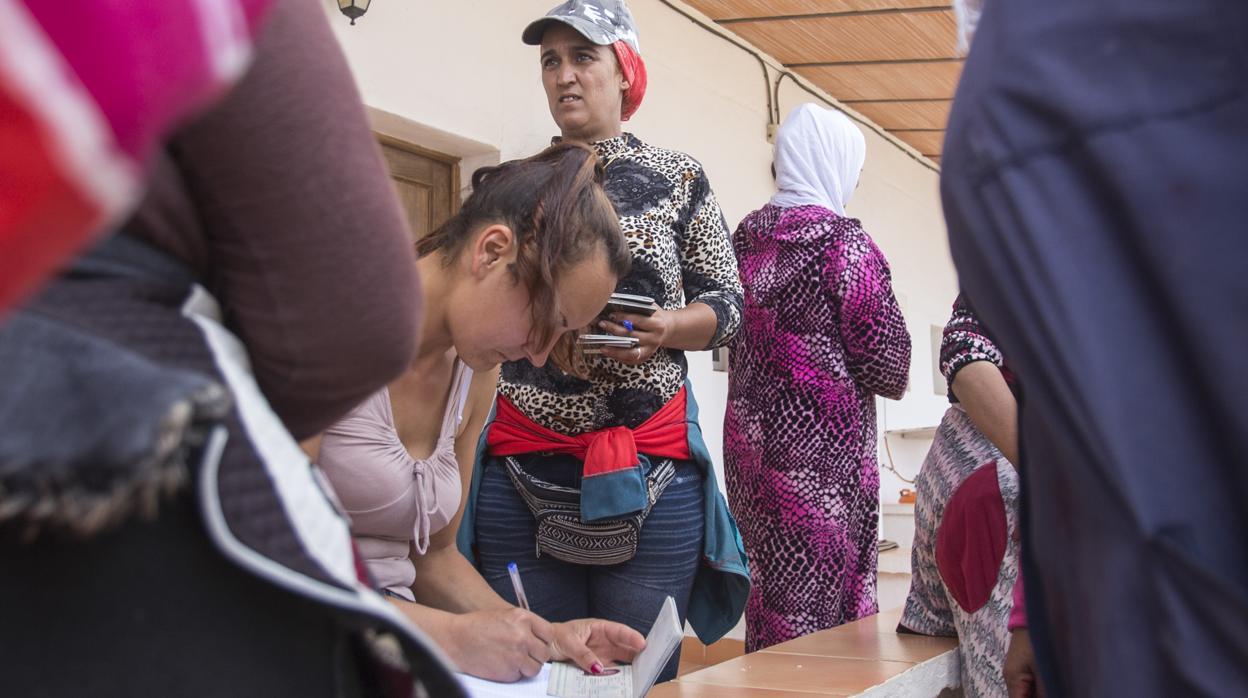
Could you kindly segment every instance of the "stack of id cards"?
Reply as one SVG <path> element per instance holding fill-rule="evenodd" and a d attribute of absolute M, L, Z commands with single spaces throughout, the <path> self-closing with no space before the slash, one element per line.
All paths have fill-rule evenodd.
<path fill-rule="evenodd" d="M 654 314 L 658 307 L 652 298 L 645 296 L 621 293 L 613 293 L 609 299 L 603 314 L 618 313 L 628 313 L 649 316 Z"/>
<path fill-rule="evenodd" d="M 612 348 L 630 350 L 640 346 L 640 340 L 634 336 L 605 334 L 585 334 L 577 337 L 577 345 L 586 354 L 602 354 L 604 349 Z M 620 293 L 613 293 L 600 316 L 607 316 L 613 313 L 624 313 L 651 316 L 658 308 L 651 297 Z"/>
<path fill-rule="evenodd" d="M 628 350 L 638 347 L 640 343 L 638 338 L 630 336 L 620 336 L 608 334 L 586 334 L 577 337 L 577 346 L 586 354 L 601 354 L 605 348 L 616 348 Z"/>

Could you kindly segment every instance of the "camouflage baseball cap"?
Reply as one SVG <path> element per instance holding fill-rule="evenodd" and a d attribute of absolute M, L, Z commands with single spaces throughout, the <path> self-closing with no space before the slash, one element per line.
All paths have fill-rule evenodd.
<path fill-rule="evenodd" d="M 525 44 L 540 45 L 544 33 L 552 23 L 559 22 L 569 25 L 597 45 L 609 45 L 621 40 L 629 44 L 636 53 L 640 54 L 636 24 L 624 0 L 569 0 L 552 9 L 543 17 L 528 25 L 521 36 Z"/>

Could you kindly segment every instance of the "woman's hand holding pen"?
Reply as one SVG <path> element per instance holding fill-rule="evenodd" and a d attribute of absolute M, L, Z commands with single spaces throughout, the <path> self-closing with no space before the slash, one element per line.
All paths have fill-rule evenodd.
<path fill-rule="evenodd" d="M 619 661 L 630 661 L 645 647 L 645 640 L 637 631 L 620 623 L 590 618 L 554 624 L 555 639 L 550 643 L 550 659 L 559 661 L 570 660 L 579 666 L 582 670 L 595 675 L 603 673 L 605 660 L 609 665 Z M 518 567 L 514 561 L 507 565 L 517 603 L 527 612 L 529 605 Z"/>
<path fill-rule="evenodd" d="M 511 682 L 538 674 L 544 663 L 551 659 L 550 650 L 556 638 L 553 625 L 534 614 L 517 606 L 503 609 L 457 614 L 452 617 L 449 641 L 444 648 L 462 672 L 492 681 Z"/>
<path fill-rule="evenodd" d="M 611 666 L 620 661 L 632 661 L 645 645 L 645 641 L 641 634 L 629 627 L 618 623 L 590 618 L 555 624 L 555 639 L 551 647 L 551 659 L 557 661 L 571 661 L 587 672 L 596 675 L 601 673 L 606 666 Z"/>

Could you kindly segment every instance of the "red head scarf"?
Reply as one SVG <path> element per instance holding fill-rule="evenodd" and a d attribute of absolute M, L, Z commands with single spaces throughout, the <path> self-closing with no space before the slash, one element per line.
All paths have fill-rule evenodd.
<path fill-rule="evenodd" d="M 641 105 L 646 91 L 647 83 L 647 74 L 644 62 L 638 53 L 625 41 L 616 41 L 612 45 L 623 75 L 630 85 L 624 92 L 621 116 L 621 121 L 628 121 Z"/>

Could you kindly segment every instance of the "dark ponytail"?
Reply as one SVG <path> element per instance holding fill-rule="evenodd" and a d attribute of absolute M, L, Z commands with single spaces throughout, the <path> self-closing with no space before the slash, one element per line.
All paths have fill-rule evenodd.
<path fill-rule="evenodd" d="M 532 157 L 476 170 L 472 178 L 472 193 L 455 215 L 416 244 L 418 257 L 440 252 L 446 266 L 453 264 L 479 228 L 496 223 L 510 227 L 517 237 L 518 255 L 510 271 L 530 295 L 533 324 L 530 340 L 535 346 L 544 346 L 560 328 L 555 282 L 562 272 L 589 257 L 599 246 L 606 254 L 609 270 L 618 277 L 626 276 L 631 260 L 615 210 L 602 187 L 603 169 L 593 151 L 580 144 L 561 142 Z M 563 342 L 551 356 L 563 370 L 580 369 L 580 362 L 574 361 L 570 342 Z"/>

